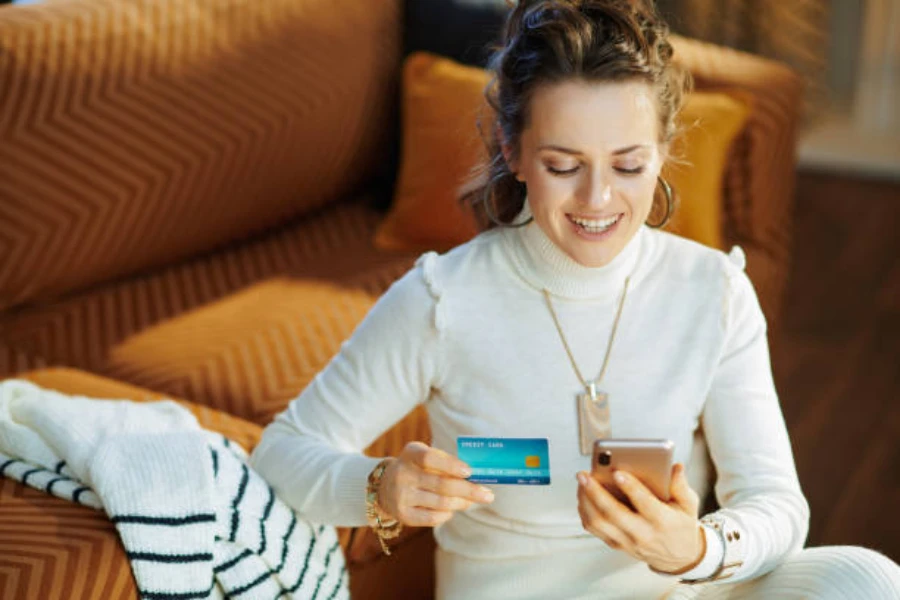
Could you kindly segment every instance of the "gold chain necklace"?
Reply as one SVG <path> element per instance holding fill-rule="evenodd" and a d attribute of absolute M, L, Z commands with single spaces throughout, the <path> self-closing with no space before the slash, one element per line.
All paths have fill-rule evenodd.
<path fill-rule="evenodd" d="M 594 440 L 598 438 L 608 438 L 611 434 L 609 411 L 608 394 L 597 391 L 597 386 L 603 378 L 607 368 L 628 289 L 630 276 L 625 279 L 624 288 L 621 296 L 601 369 L 597 377 L 592 380 L 586 380 L 578 367 L 571 349 L 567 341 L 547 289 L 543 289 L 543 294 L 559 335 L 572 366 L 579 380 L 585 389 L 585 393 L 577 394 L 577 408 L 579 428 L 580 452 L 586 456 L 591 454 Z"/>

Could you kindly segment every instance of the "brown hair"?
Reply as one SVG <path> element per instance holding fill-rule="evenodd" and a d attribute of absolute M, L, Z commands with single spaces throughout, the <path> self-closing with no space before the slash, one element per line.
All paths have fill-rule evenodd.
<path fill-rule="evenodd" d="M 494 76 L 484 92 L 487 102 L 493 110 L 494 124 L 486 134 L 482 131 L 488 151 L 488 162 L 477 169 L 477 175 L 462 193 L 461 201 L 472 205 L 481 228 L 488 229 L 496 225 L 490 217 L 507 224 L 523 209 L 526 193 L 525 184 L 517 181 L 501 151 L 501 135 L 515 154 L 519 151 L 520 136 L 528 121 L 528 107 L 533 92 L 540 85 L 574 79 L 604 82 L 634 80 L 646 81 L 654 87 L 659 115 L 661 142 L 669 142 L 676 134 L 675 118 L 691 85 L 690 73 L 671 63 L 673 50 L 668 40 L 669 30 L 656 11 L 651 0 L 520 0 L 507 18 L 501 46 L 496 49 L 489 66 Z"/>

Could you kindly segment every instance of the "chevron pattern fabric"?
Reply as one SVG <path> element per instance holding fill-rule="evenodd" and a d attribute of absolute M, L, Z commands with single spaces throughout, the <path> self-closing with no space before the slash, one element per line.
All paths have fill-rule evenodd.
<path fill-rule="evenodd" d="M 371 175 L 383 157 L 400 54 L 399 0 L 364 2 L 356 0 L 60 0 L 55 2 L 5 7 L 0 13 L 0 222 L 0 309 L 52 296 L 184 258 L 264 228 L 343 196 Z"/>
<path fill-rule="evenodd" d="M 0 314 L 0 328 L 8 340 L 56 363 L 96 372 L 174 397 L 191 398 L 193 410 L 207 411 L 206 419 L 220 419 L 230 413 L 265 424 L 293 398 L 329 360 L 378 297 L 396 279 L 412 266 L 416 255 L 376 254 L 370 242 L 380 215 L 363 199 L 339 203 L 274 231 L 194 261 L 92 290 L 61 302 Z M 420 408 L 376 440 L 366 451 L 373 456 L 395 455 L 410 440 L 431 440 L 426 413 Z M 380 545 L 367 531 L 360 530 L 349 551 L 350 562 L 368 562 L 380 557 Z M 8 356 L 2 376 L 7 377 L 38 366 L 22 352 L 0 352 L 0 360 Z M 247 448 L 256 445 L 234 437 L 234 432 L 226 433 Z M 229 324 L 223 327 L 216 319 L 222 314 Z M 342 539 L 348 542 L 351 530 L 344 530 Z M 404 537 L 417 531 L 409 528 Z"/>
<path fill-rule="evenodd" d="M 275 407 L 251 408 L 248 403 L 259 400 L 266 405 L 275 390 L 282 400 L 298 392 L 316 365 L 323 366 L 375 298 L 412 265 L 416 256 L 374 253 L 370 241 L 380 215 L 369 207 L 367 198 L 333 205 L 264 235 L 182 264 L 177 264 L 149 274 L 102 286 L 62 301 L 0 313 L 0 331 L 10 348 L 5 354 L 0 346 L 0 376 L 11 376 L 24 369 L 42 366 L 29 361 L 28 356 L 40 357 L 48 364 L 65 365 L 100 373 L 213 406 L 233 406 L 240 416 L 264 419 Z M 308 348 L 312 340 L 300 339 L 297 352 L 309 352 L 301 379 L 266 370 L 251 374 L 238 370 L 228 376 L 245 379 L 235 390 L 241 398 L 233 401 L 221 395 L 216 383 L 204 384 L 201 378 L 183 379 L 184 370 L 167 374 L 158 369 L 144 369 L 125 361 L 111 362 L 111 357 L 124 354 L 118 348 L 140 343 L 141 335 L 178 317 L 273 277 L 286 281 L 317 283 L 350 292 L 351 305 L 300 306 L 311 317 L 332 311 L 331 317 L 321 323 L 305 325 L 327 343 L 323 347 Z M 220 334 L 249 330 L 252 320 L 223 329 Z M 213 358 L 208 368 L 216 369 L 217 358 Z"/>
<path fill-rule="evenodd" d="M 168 391 L 178 389 L 179 396 L 202 399 L 203 404 L 265 424 L 320 371 L 376 300 L 372 295 L 319 282 L 278 279 L 265 282 L 208 307 L 147 330 L 113 349 L 105 371 L 116 378 L 136 382 L 149 388 Z"/>
<path fill-rule="evenodd" d="M 59 600 L 108 598 L 112 600 L 137 600 L 138 596 L 127 558 L 118 540 L 114 525 L 104 514 L 90 508 L 78 505 L 23 485 L 10 479 L 0 478 L 0 597 L 10 598 Z"/>
<path fill-rule="evenodd" d="M 0 318 L 0 327 L 8 339 L 57 364 L 80 367 L 154 390 L 153 394 L 140 390 L 141 398 L 155 398 L 160 394 L 193 399 L 192 410 L 203 411 L 207 420 L 219 421 L 217 429 L 250 449 L 256 440 L 244 440 L 222 420 L 232 413 L 264 425 L 306 386 L 339 348 L 378 297 L 396 279 L 412 266 L 416 255 L 376 254 L 370 244 L 379 216 L 364 199 L 336 205 L 266 235 L 185 264 L 99 288 L 55 304 L 10 312 Z M 396 455 L 409 440 L 431 440 L 426 413 L 420 407 L 377 439 L 365 452 L 373 456 Z M 366 528 L 354 537 L 348 529 L 340 531 L 351 564 L 367 564 L 381 557 L 380 545 Z M 93 396 L 124 397 L 116 388 L 101 387 Z M 32 368 L 20 351 L 9 365 Z M 404 540 L 422 532 L 410 527 L 403 534 Z M 12 369 L 1 376 L 13 376 L 22 369 Z M 107 379 L 91 378 L 92 386 Z M 79 374 L 76 383 L 88 376 Z"/>

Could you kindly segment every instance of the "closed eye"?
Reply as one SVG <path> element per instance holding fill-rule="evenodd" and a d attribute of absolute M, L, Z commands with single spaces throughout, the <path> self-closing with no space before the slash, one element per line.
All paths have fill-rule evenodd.
<path fill-rule="evenodd" d="M 582 167 L 578 166 L 568 169 L 562 170 L 547 166 L 547 171 L 554 175 L 563 177 L 575 174 Z M 630 175 L 638 175 L 644 172 L 644 167 L 642 166 L 631 169 L 616 167 L 615 170 L 623 174 Z"/>
<path fill-rule="evenodd" d="M 629 175 L 637 175 L 643 173 L 644 167 L 643 166 L 630 169 L 616 167 L 616 170 L 621 173 Z"/>
<path fill-rule="evenodd" d="M 580 168 L 580 166 L 577 166 L 570 169 L 563 170 L 552 168 L 554 167 L 546 166 L 548 172 L 557 176 L 566 176 L 571 175 L 577 172 Z"/>

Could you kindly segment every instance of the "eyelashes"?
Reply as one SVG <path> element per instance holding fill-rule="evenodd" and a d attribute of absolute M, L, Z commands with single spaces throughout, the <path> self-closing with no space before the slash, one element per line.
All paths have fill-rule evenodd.
<path fill-rule="evenodd" d="M 546 167 L 547 171 L 555 176 L 564 177 L 573 175 L 581 169 L 581 167 L 577 166 L 571 169 L 562 170 L 547 166 Z M 630 169 L 615 167 L 615 170 L 620 173 L 627 175 L 638 175 L 644 172 L 645 168 L 643 166 Z"/>
<path fill-rule="evenodd" d="M 624 174 L 637 175 L 643 173 L 646 168 L 642 166 L 631 169 L 620 168 L 616 168 L 617 171 Z"/>
<path fill-rule="evenodd" d="M 559 176 L 566 176 L 571 175 L 577 172 L 580 167 L 575 167 L 571 169 L 565 170 L 561 170 L 553 168 L 554 167 L 546 166 L 547 171 L 554 175 Z"/>

